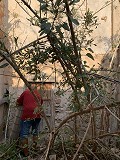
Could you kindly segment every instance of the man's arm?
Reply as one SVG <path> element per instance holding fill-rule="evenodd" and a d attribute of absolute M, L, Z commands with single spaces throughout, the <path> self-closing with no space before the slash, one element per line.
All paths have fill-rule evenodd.
<path fill-rule="evenodd" d="M 16 100 L 16 107 L 20 106 L 20 105 Z"/>
<path fill-rule="evenodd" d="M 16 101 L 16 106 L 20 106 L 24 104 L 23 103 L 24 91 Z"/>

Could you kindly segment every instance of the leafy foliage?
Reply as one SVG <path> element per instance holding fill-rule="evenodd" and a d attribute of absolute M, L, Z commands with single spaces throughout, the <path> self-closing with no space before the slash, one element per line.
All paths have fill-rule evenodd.
<path fill-rule="evenodd" d="M 16 141 L 11 142 L 7 141 L 6 143 L 1 143 L 0 146 L 0 151 L 1 155 L 0 156 L 0 160 L 5 159 L 7 160 L 8 159 L 16 160 L 19 159 L 19 154 L 18 156 L 19 153 L 17 149 L 16 148 Z"/>
<path fill-rule="evenodd" d="M 96 79 L 89 75 L 89 74 L 97 72 L 93 69 L 95 68 L 90 68 L 85 61 L 82 61 L 82 51 L 85 50 L 86 56 L 94 61 L 94 52 L 92 49 L 92 45 L 95 45 L 94 40 L 91 36 L 95 28 L 97 28 L 97 17 L 89 10 L 81 16 L 74 14 L 78 13 L 75 5 L 81 0 L 63 0 L 65 1 L 59 0 L 46 2 L 45 0 L 38 0 L 41 4 L 41 8 L 42 16 L 39 18 L 35 16 L 29 19 L 31 24 L 39 27 L 39 35 L 45 37 L 40 39 L 31 45 L 22 50 L 18 51 L 14 56 L 19 68 L 25 73 L 34 75 L 34 79 L 41 79 L 42 76 L 40 68 L 39 69 L 40 64 L 54 63 L 61 64 L 62 70 L 61 74 L 63 78 L 60 84 L 59 88 L 63 87 L 63 88 L 67 85 L 71 87 L 73 91 L 70 98 L 71 105 L 70 103 L 71 110 L 75 112 L 83 109 L 93 100 L 97 97 L 99 103 L 93 102 L 97 105 L 101 105 L 106 95 L 105 89 L 106 85 L 103 81 Z M 81 153 L 83 158 L 92 159 L 98 157 L 98 159 L 102 159 L 104 157 L 116 159 L 115 153 L 111 155 L 111 151 L 105 148 L 108 148 L 98 141 L 98 144 L 94 137 L 93 142 L 86 141 L 83 145 L 76 158 L 81 158 Z M 65 129 L 64 132 L 67 136 L 67 140 L 62 137 L 62 140 L 61 137 L 55 146 L 54 151 L 59 155 L 63 158 L 62 155 L 66 153 L 68 159 L 72 158 L 77 149 L 77 147 L 73 141 L 73 137 L 69 136 L 68 135 L 69 132 L 65 133 Z M 4 154 L 2 158 L 18 159 L 17 151 L 14 145 L 11 146 L 2 144 L 5 146 L 0 145 L 0 151 Z M 18 46 L 18 38 L 13 37 L 17 48 Z M 97 153 L 93 151 L 94 147 L 95 143 Z M 74 135 L 79 135 L 76 131 Z M 8 64 L 5 64 L 1 67 L 4 67 Z M 1 49 L 6 50 L 6 47 Z M 104 154 L 104 147 L 106 152 Z M 71 135 L 73 136 L 73 131 Z"/>
<path fill-rule="evenodd" d="M 5 63 L 1 65 L 0 64 L 0 68 L 3 68 L 8 66 L 10 64 L 6 63 Z"/>
<path fill-rule="evenodd" d="M 39 19 L 36 16 L 30 19 L 31 24 L 39 26 L 40 28 L 39 32 L 40 36 L 46 35 L 46 38 L 43 39 L 30 46 L 25 50 L 20 52 L 15 56 L 18 66 L 27 73 L 34 74 L 36 79 L 41 79 L 41 72 L 39 66 L 41 64 L 52 63 L 60 63 L 63 70 L 61 74 L 65 78 L 62 83 L 62 85 L 70 85 L 73 91 L 73 100 L 75 107 L 77 103 L 77 110 L 81 109 L 80 101 L 79 97 L 81 93 L 81 88 L 84 87 L 85 89 L 85 94 L 84 96 L 86 100 L 84 101 L 89 101 L 90 88 L 91 86 L 89 81 L 89 77 L 87 76 L 86 71 L 88 67 L 87 65 L 83 63 L 81 58 L 83 48 L 89 52 L 85 55 L 93 60 L 94 60 L 93 53 L 94 53 L 91 47 L 94 40 L 90 37 L 94 30 L 97 26 L 97 18 L 92 12 L 88 10 L 82 17 L 78 16 L 76 6 L 79 0 L 61 1 L 60 0 L 52 1 L 47 2 L 43 0 L 39 0 L 41 7 L 41 16 Z"/>

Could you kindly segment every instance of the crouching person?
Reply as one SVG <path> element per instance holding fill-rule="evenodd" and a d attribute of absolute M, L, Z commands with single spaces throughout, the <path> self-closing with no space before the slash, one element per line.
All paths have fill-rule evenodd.
<path fill-rule="evenodd" d="M 35 113 L 35 109 L 37 109 L 37 105 L 38 106 L 34 96 L 33 95 L 29 89 L 26 89 L 20 96 L 17 100 L 16 104 L 21 106 L 23 107 L 21 116 L 20 127 L 20 143 L 22 148 L 23 154 L 23 156 L 28 157 L 29 155 L 28 138 L 28 137 L 30 133 L 30 130 L 33 138 L 33 147 L 35 148 L 37 144 L 38 138 L 38 129 L 41 118 L 39 117 L 41 117 L 40 113 L 36 112 Z M 39 100 L 41 105 L 42 105 L 43 101 L 41 96 L 35 88 L 35 85 L 33 84 L 32 83 L 31 87 L 38 100 Z"/>

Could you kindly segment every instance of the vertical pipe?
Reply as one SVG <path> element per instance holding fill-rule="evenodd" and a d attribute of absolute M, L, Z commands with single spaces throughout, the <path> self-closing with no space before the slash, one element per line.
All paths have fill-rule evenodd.
<path fill-rule="evenodd" d="M 114 48 L 114 36 L 113 38 L 114 34 L 114 23 L 113 25 L 114 21 L 114 17 L 113 4 L 113 0 L 111 0 L 111 42 L 112 52 Z"/>
<path fill-rule="evenodd" d="M 55 80 L 54 78 L 55 82 L 55 88 L 57 83 L 56 70 L 56 65 L 54 61 L 54 76 Z"/>
<path fill-rule="evenodd" d="M 86 1 L 86 13 L 88 9 L 88 4 L 87 0 Z"/>
<path fill-rule="evenodd" d="M 40 19 L 41 17 L 41 1 L 40 4 L 40 9 L 39 7 L 40 11 Z"/>

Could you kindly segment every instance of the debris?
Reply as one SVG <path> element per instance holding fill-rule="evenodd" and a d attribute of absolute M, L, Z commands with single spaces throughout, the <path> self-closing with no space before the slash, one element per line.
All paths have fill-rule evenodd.
<path fill-rule="evenodd" d="M 51 160 L 56 160 L 56 155 L 50 155 L 49 158 Z"/>

